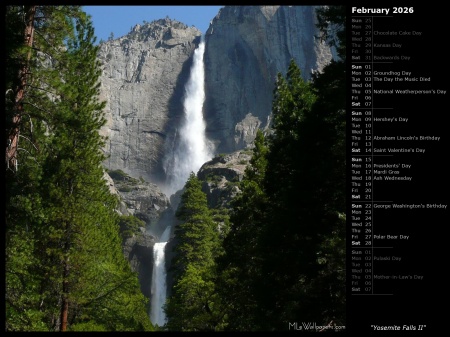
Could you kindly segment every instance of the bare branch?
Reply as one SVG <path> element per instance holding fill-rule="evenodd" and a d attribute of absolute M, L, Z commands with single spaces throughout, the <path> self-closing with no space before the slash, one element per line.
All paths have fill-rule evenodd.
<path fill-rule="evenodd" d="M 20 133 L 19 137 L 24 138 L 29 141 L 32 146 L 38 151 L 39 151 L 38 149 L 30 139 L 26 137 L 21 134 Z"/>

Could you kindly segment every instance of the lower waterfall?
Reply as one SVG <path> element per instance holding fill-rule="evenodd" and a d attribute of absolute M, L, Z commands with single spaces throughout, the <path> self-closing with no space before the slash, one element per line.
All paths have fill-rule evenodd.
<path fill-rule="evenodd" d="M 166 245 L 170 235 L 171 226 L 167 226 L 160 238 L 159 242 L 155 243 L 153 250 L 153 256 L 154 260 L 152 277 L 151 294 L 151 301 L 150 320 L 154 325 L 163 326 L 166 322 L 166 317 L 162 306 L 165 304 L 167 291 L 166 282 L 165 250 Z"/>

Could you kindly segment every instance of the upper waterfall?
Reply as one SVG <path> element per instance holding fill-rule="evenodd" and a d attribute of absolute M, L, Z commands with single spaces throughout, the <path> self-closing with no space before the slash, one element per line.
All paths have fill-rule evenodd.
<path fill-rule="evenodd" d="M 168 196 L 174 193 L 178 190 L 182 189 L 189 176 L 190 172 L 196 173 L 203 164 L 212 158 L 212 152 L 211 145 L 208 141 L 205 135 L 205 130 L 206 126 L 203 117 L 203 104 L 205 100 L 205 75 L 203 57 L 205 49 L 205 42 L 202 35 L 201 41 L 194 53 L 193 62 L 189 79 L 185 88 L 185 94 L 183 103 L 184 111 L 184 119 L 178 134 L 178 139 L 172 153 L 167 155 L 164 167 L 166 171 L 167 179 L 167 184 L 166 188 Z"/>

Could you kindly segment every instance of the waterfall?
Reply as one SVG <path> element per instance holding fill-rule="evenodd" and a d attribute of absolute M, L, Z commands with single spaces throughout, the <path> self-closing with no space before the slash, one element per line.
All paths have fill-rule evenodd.
<path fill-rule="evenodd" d="M 205 135 L 205 123 L 203 117 L 203 104 L 205 99 L 204 82 L 204 68 L 203 57 L 205 48 L 205 44 L 203 36 L 200 43 L 194 52 L 193 63 L 191 68 L 190 77 L 185 87 L 185 92 L 183 105 L 184 109 L 184 119 L 181 126 L 175 148 L 166 158 L 164 162 L 164 166 L 167 178 L 165 189 L 166 194 L 170 195 L 183 188 L 189 176 L 190 172 L 196 173 L 204 163 L 212 158 L 212 147 Z"/>
<path fill-rule="evenodd" d="M 177 191 L 182 189 L 188 178 L 191 172 L 197 173 L 197 172 L 203 164 L 212 158 L 212 147 L 206 138 L 205 133 L 205 123 L 203 119 L 203 104 L 205 99 L 204 84 L 204 69 L 203 58 L 205 47 L 205 43 L 202 35 L 200 43 L 194 52 L 193 61 L 189 79 L 185 87 L 185 92 L 183 104 L 184 110 L 184 119 L 178 131 L 178 140 L 177 133 L 171 146 L 172 150 L 164 160 L 164 168 L 166 172 L 167 179 L 166 186 L 162 187 L 166 195 L 170 196 Z M 170 226 L 167 226 L 158 243 L 155 243 L 153 255 L 154 261 L 152 280 L 151 297 L 151 305 L 150 318 L 153 324 L 163 326 L 166 322 L 166 317 L 163 309 L 166 299 L 166 279 L 165 256 L 164 250 L 170 235 Z"/>
<path fill-rule="evenodd" d="M 159 326 L 163 326 L 166 322 L 165 314 L 163 309 L 166 299 L 166 277 L 165 254 L 165 247 L 170 235 L 170 226 L 167 226 L 160 238 L 153 248 L 153 256 L 154 260 L 152 277 L 151 294 L 151 302 L 150 319 L 152 323 Z"/>

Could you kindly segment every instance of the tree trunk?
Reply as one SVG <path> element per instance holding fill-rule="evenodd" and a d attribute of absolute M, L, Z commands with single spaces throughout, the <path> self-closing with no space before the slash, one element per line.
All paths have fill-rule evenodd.
<path fill-rule="evenodd" d="M 69 290 L 69 283 L 68 279 L 69 273 L 69 262 L 67 257 L 64 261 L 63 276 L 63 283 L 61 299 L 62 301 L 61 306 L 60 331 L 66 331 L 67 329 L 68 316 L 69 304 L 68 296 Z"/>
<path fill-rule="evenodd" d="M 23 101 L 27 79 L 28 65 L 31 54 L 31 48 L 33 43 L 34 27 L 34 21 L 37 6 L 25 6 L 24 9 L 26 19 L 25 23 L 24 40 L 25 45 L 30 48 L 26 61 L 24 60 L 18 74 L 19 82 L 15 91 L 15 105 L 14 107 L 15 113 L 13 117 L 13 125 L 8 135 L 6 147 L 6 162 L 7 168 L 17 171 L 17 154 L 19 134 L 20 129 L 19 128 L 23 111 Z"/>

